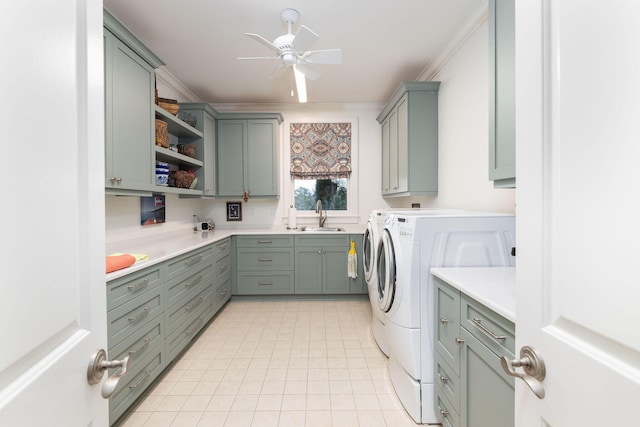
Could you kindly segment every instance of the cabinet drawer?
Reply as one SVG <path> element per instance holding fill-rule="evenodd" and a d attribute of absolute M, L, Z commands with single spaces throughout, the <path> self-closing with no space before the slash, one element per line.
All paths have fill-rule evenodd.
<path fill-rule="evenodd" d="M 246 295 L 251 294 L 255 295 L 260 294 L 292 294 L 294 291 L 294 275 L 293 271 L 284 271 L 280 272 L 271 272 L 267 274 L 258 272 L 238 272 L 237 277 L 237 284 L 238 294 Z"/>
<path fill-rule="evenodd" d="M 447 362 L 452 369 L 455 375 L 459 377 L 460 353 L 460 344 L 455 340 L 459 338 L 460 330 L 460 292 L 436 278 L 435 279 L 436 288 L 435 327 L 436 338 L 435 345 L 436 351 L 439 353 L 443 360 Z"/>
<path fill-rule="evenodd" d="M 174 360 L 175 358 L 194 337 L 206 323 L 210 317 L 213 309 L 212 304 L 212 294 L 209 293 L 203 297 L 203 303 L 189 315 L 185 317 L 181 323 L 177 323 L 175 330 L 170 333 L 166 340 L 166 348 L 168 360 Z"/>
<path fill-rule="evenodd" d="M 440 391 L 436 389 L 436 397 L 435 408 L 436 412 L 439 416 L 443 427 L 460 427 L 460 418 L 454 409 L 444 396 L 442 396 Z"/>
<path fill-rule="evenodd" d="M 213 269 L 216 280 L 220 277 L 226 274 L 229 274 L 230 270 L 230 258 L 229 253 L 225 255 L 221 255 L 221 257 L 215 261 Z"/>
<path fill-rule="evenodd" d="M 167 261 L 166 266 L 166 280 L 170 280 L 178 276 L 189 269 L 198 269 L 207 264 L 211 265 L 213 260 L 213 248 L 209 247 L 202 249 L 193 251 L 186 254 Z"/>
<path fill-rule="evenodd" d="M 208 265 L 194 272 L 188 271 L 167 283 L 167 305 L 171 305 L 188 295 L 194 295 L 198 293 L 206 287 L 212 285 L 213 281 L 212 265 Z"/>
<path fill-rule="evenodd" d="M 296 247 L 299 246 L 335 246 L 346 247 L 348 251 L 350 247 L 350 241 L 349 235 L 339 234 L 330 234 L 332 235 L 314 236 L 309 235 L 301 236 L 295 236 L 295 243 Z"/>
<path fill-rule="evenodd" d="M 206 298 L 211 296 L 211 288 L 209 287 L 204 289 L 198 294 L 194 296 L 188 295 L 188 298 L 184 298 L 177 303 L 169 307 L 165 314 L 166 329 L 169 334 L 173 333 L 176 329 L 185 323 L 188 323 L 195 313 L 199 312 L 203 306 L 206 306 L 208 302 Z"/>
<path fill-rule="evenodd" d="M 262 271 L 285 270 L 293 269 L 294 261 L 293 248 L 283 248 L 266 250 L 249 248 L 237 248 L 237 271 Z"/>
<path fill-rule="evenodd" d="M 230 249 L 231 244 L 230 243 L 230 238 L 229 238 L 222 240 L 213 244 L 212 243 L 212 248 L 213 254 L 216 258 L 219 254 L 228 254 Z"/>
<path fill-rule="evenodd" d="M 216 280 L 216 290 L 214 291 L 213 300 L 214 311 L 217 311 L 231 296 L 231 286 L 230 273 L 225 276 L 221 276 L 220 280 Z"/>
<path fill-rule="evenodd" d="M 161 288 L 157 288 L 152 291 L 147 292 L 107 313 L 108 327 L 108 338 L 109 346 L 112 347 L 118 344 L 126 338 L 145 325 L 154 320 L 156 316 L 160 315 L 164 309 L 164 295 Z"/>
<path fill-rule="evenodd" d="M 154 351 L 149 353 L 146 357 L 142 357 L 138 359 L 132 360 L 131 371 L 122 377 L 116 389 L 109 399 L 110 424 L 114 423 L 148 387 L 162 372 L 167 363 L 165 359 L 165 353 L 164 346 L 158 346 Z"/>
<path fill-rule="evenodd" d="M 251 236 L 236 236 L 236 243 L 237 247 L 254 248 L 279 247 L 293 247 L 293 236 L 287 235 L 253 235 Z"/>
<path fill-rule="evenodd" d="M 164 328 L 164 315 L 159 315 L 146 325 L 135 332 L 115 346 L 109 346 L 109 360 L 121 360 L 126 356 L 132 357 L 132 366 L 136 365 L 138 360 L 144 357 L 151 352 L 153 352 L 157 346 L 164 346 L 164 339 L 165 335 Z"/>
<path fill-rule="evenodd" d="M 440 393 L 444 395 L 458 413 L 460 409 L 460 380 L 458 376 L 454 374 L 450 366 L 442 358 L 437 352 L 435 355 L 435 383 Z"/>
<path fill-rule="evenodd" d="M 155 288 L 163 284 L 160 264 L 123 277 L 114 280 L 107 283 L 107 310 L 111 310 L 125 303 L 147 291 Z"/>
<path fill-rule="evenodd" d="M 495 353 L 499 356 L 506 356 L 514 359 L 515 347 L 515 327 L 513 323 L 507 320 L 465 295 L 462 295 L 461 305 L 462 317 L 462 326 L 470 332 Z"/>

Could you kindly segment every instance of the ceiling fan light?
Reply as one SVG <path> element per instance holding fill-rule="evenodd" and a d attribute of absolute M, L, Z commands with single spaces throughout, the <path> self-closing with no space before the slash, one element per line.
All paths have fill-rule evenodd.
<path fill-rule="evenodd" d="M 297 91 L 298 93 L 298 99 L 299 103 L 306 103 L 307 101 L 306 82 L 305 75 L 301 72 L 294 66 L 293 68 Z"/>

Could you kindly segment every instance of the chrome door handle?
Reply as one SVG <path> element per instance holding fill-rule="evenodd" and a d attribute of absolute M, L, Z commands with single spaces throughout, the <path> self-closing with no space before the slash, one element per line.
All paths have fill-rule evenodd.
<path fill-rule="evenodd" d="M 540 399 L 545 398 L 545 391 L 542 382 L 546 375 L 546 369 L 545 364 L 541 356 L 531 347 L 527 346 L 523 346 L 520 351 L 520 358 L 511 360 L 503 356 L 500 360 L 503 369 L 507 374 L 524 380 L 534 394 Z M 524 374 L 515 371 L 515 367 L 523 367 Z"/>
<path fill-rule="evenodd" d="M 89 384 L 92 385 L 99 383 L 107 369 L 119 367 L 122 368 L 107 379 L 102 388 L 102 397 L 106 399 L 113 393 L 121 377 L 126 374 L 131 360 L 128 355 L 121 360 L 108 361 L 106 353 L 104 349 L 101 349 L 92 355 L 87 371 L 87 379 Z"/>

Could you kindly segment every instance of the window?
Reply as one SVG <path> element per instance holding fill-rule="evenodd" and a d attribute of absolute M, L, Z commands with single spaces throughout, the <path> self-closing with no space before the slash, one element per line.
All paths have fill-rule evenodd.
<path fill-rule="evenodd" d="M 315 210 L 317 201 L 321 199 L 324 210 L 341 211 L 347 211 L 348 207 L 348 197 L 347 187 L 348 183 L 346 178 L 338 178 L 336 179 L 294 179 L 294 202 L 295 208 L 299 211 L 309 211 Z"/>
<path fill-rule="evenodd" d="M 351 171 L 351 123 L 347 122 L 337 123 L 290 123 L 290 134 L 291 174 L 293 189 L 294 204 L 297 210 L 304 211 L 315 210 L 317 201 L 321 199 L 324 209 L 335 211 L 348 211 L 348 190 Z"/>

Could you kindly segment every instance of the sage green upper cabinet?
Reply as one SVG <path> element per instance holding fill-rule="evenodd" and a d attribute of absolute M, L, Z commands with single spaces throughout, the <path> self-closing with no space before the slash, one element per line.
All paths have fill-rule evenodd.
<path fill-rule="evenodd" d="M 282 116 L 278 114 L 240 114 L 228 113 L 219 115 L 217 126 L 218 136 L 217 140 L 218 196 L 225 197 L 242 197 L 245 193 L 249 197 L 279 197 L 278 143 L 279 125 L 282 121 Z"/>
<path fill-rule="evenodd" d="M 154 139 L 155 129 L 153 100 L 155 78 L 154 69 L 163 63 L 138 41 L 131 33 L 106 11 L 104 12 L 105 121 L 105 188 L 108 193 L 150 192 L 155 188 L 153 164 L 154 160 L 150 142 Z"/>
<path fill-rule="evenodd" d="M 197 148 L 199 152 L 198 157 L 203 161 L 203 166 L 195 171 L 198 181 L 198 187 L 202 189 L 202 197 L 207 198 L 216 196 L 216 147 L 215 120 L 217 113 L 209 104 L 203 103 L 180 103 L 180 115 L 187 113 L 197 120 L 195 127 L 198 131 L 202 132 L 202 138 L 196 138 Z"/>
<path fill-rule="evenodd" d="M 489 178 L 494 181 L 494 187 L 514 188 L 516 184 L 515 152 L 516 148 L 515 115 L 515 0 L 489 0 L 489 102 Z"/>
<path fill-rule="evenodd" d="M 382 197 L 399 197 L 417 195 L 436 195 L 438 188 L 438 98 L 439 82 L 403 82 L 396 90 L 377 119 L 382 126 Z"/>

